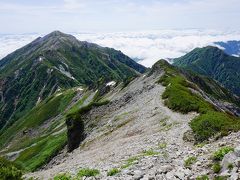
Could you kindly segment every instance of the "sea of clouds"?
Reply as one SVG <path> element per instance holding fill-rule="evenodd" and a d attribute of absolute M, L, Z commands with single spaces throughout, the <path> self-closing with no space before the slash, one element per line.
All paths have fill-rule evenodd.
<path fill-rule="evenodd" d="M 121 51 L 132 58 L 136 59 L 140 63 L 150 68 L 157 60 L 164 58 L 174 58 L 179 57 L 185 54 L 193 49 L 197 47 L 203 47 L 209 45 L 214 45 L 214 42 L 223 41 L 225 42 L 231 40 L 240 40 L 240 31 L 221 31 L 213 30 L 185 29 L 180 30 L 166 30 L 148 31 L 128 32 L 106 33 L 70 33 L 82 41 L 86 41 L 91 42 L 107 47 L 111 47 Z M 0 35 L 0 59 L 15 50 L 25 45 L 41 35 L 39 34 L 24 34 L 20 35 Z"/>

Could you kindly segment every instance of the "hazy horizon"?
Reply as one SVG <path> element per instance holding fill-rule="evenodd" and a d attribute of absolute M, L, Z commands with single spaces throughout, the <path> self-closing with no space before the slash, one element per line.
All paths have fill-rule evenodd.
<path fill-rule="evenodd" d="M 55 30 L 59 30 L 65 32 L 109 32 L 149 30 L 170 29 L 185 29 L 194 28 L 226 30 L 226 29 L 237 30 L 240 28 L 240 24 L 237 19 L 240 15 L 240 2 L 237 0 L 176 0 L 151 0 L 147 1 L 141 0 L 90 0 L 86 1 L 82 0 L 54 0 L 50 1 L 44 0 L 40 1 L 20 0 L 2 0 L 0 3 L 0 22 L 2 26 L 0 30 L 0 34 L 23 33 L 29 33 L 34 32 L 47 33 Z"/>
<path fill-rule="evenodd" d="M 159 59 L 176 58 L 181 56 L 187 53 L 193 49 L 197 47 L 203 47 L 208 45 L 212 45 L 217 46 L 214 42 L 236 40 L 240 40 L 240 31 L 225 31 L 205 29 L 164 29 L 166 30 L 144 31 L 128 31 L 107 33 L 97 32 L 99 33 L 87 32 L 63 32 L 74 35 L 78 40 L 92 42 L 106 47 L 110 47 L 121 51 L 130 57 L 136 60 L 141 64 L 145 66 L 150 67 Z M 44 33 L 26 33 L 24 34 L 18 34 L 0 35 L 0 59 L 17 49 L 29 43 L 37 37 L 47 35 Z"/>

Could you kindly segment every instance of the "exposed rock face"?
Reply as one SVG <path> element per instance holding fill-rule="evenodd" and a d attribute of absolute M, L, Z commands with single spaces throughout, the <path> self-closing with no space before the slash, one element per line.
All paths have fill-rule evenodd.
<path fill-rule="evenodd" d="M 222 167 L 221 171 L 221 175 L 223 176 L 227 176 L 229 179 L 234 180 L 238 180 L 240 177 L 240 146 L 237 146 L 234 151 L 235 152 L 230 152 L 224 156 L 224 157 L 221 163 L 221 167 Z"/>
<path fill-rule="evenodd" d="M 81 142 L 85 139 L 84 122 L 82 121 L 80 117 L 78 118 L 80 119 L 69 117 L 68 118 L 66 122 L 67 126 L 68 150 L 70 152 L 77 148 Z"/>

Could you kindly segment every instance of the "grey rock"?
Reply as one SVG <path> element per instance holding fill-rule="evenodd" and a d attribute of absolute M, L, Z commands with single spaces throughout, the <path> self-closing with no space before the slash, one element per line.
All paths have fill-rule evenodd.
<path fill-rule="evenodd" d="M 234 151 L 237 157 L 240 157 L 240 146 L 236 147 Z"/>
<path fill-rule="evenodd" d="M 134 178 L 133 176 L 134 180 L 139 180 L 144 177 L 144 173 L 143 172 L 139 170 L 136 170 L 132 173 L 134 173 Z"/>
<path fill-rule="evenodd" d="M 240 158 L 237 158 L 235 161 L 235 165 L 239 168 L 240 168 Z"/>
<path fill-rule="evenodd" d="M 176 179 L 173 172 L 171 171 L 172 172 L 168 172 L 166 175 L 166 179 L 171 180 L 172 179 Z"/>
<path fill-rule="evenodd" d="M 232 174 L 231 172 L 230 180 L 239 180 L 239 174 L 237 172 L 233 172 Z"/>
<path fill-rule="evenodd" d="M 161 166 L 160 169 L 157 170 L 157 173 L 161 173 L 159 174 L 164 173 L 165 174 L 173 170 L 173 166 L 169 165 L 163 165 L 165 166 Z"/>
<path fill-rule="evenodd" d="M 228 171 L 229 168 L 228 168 L 231 163 L 234 167 L 235 164 L 234 163 L 237 158 L 237 157 L 234 152 L 229 152 L 229 153 L 225 155 L 221 163 L 222 170 L 220 171 L 223 172 Z"/>

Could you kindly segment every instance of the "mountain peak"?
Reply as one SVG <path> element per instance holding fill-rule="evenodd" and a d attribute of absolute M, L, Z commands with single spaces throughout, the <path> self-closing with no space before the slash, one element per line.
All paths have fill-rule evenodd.
<path fill-rule="evenodd" d="M 61 38 L 67 39 L 72 41 L 74 40 L 75 42 L 76 38 L 75 37 L 69 34 L 66 34 L 62 32 L 58 31 L 54 31 L 50 33 L 41 38 L 40 41 L 44 41 L 52 39 L 50 40 L 57 40 Z"/>
<path fill-rule="evenodd" d="M 50 33 L 43 37 L 74 37 L 68 34 L 66 34 L 60 31 L 56 30 L 57 31 L 54 31 Z"/>
<path fill-rule="evenodd" d="M 56 30 L 48 34 L 56 35 L 57 36 L 66 34 L 58 30 Z"/>
<path fill-rule="evenodd" d="M 234 93 L 238 95 L 240 95 L 239 90 L 239 82 L 240 76 L 239 74 L 240 58 L 238 57 L 231 56 L 226 54 L 223 50 L 213 46 L 206 46 L 208 47 L 201 48 L 197 48 L 185 55 L 181 57 L 174 60 L 174 65 L 180 67 L 187 69 L 188 69 L 199 74 L 204 75 L 210 77 L 214 79 L 230 90 Z"/>

